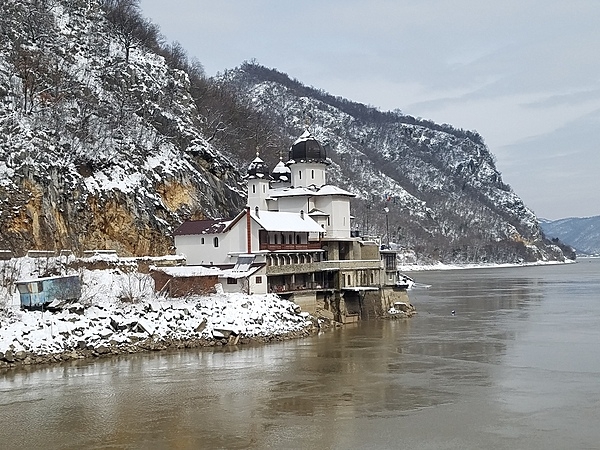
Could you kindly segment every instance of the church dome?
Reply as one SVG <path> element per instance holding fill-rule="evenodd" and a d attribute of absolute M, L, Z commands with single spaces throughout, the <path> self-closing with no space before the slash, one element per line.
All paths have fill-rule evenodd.
<path fill-rule="evenodd" d="M 248 167 L 247 172 L 247 177 L 245 177 L 249 179 L 262 178 L 269 179 L 269 169 L 267 165 L 257 154 L 256 158 L 252 161 Z"/>
<path fill-rule="evenodd" d="M 289 150 L 289 158 L 290 162 L 313 162 L 328 163 L 325 147 L 306 130 L 294 143 Z"/>
<path fill-rule="evenodd" d="M 275 181 L 288 182 L 291 180 L 291 170 L 280 160 L 278 164 L 274 168 L 271 174 L 272 177 Z"/>

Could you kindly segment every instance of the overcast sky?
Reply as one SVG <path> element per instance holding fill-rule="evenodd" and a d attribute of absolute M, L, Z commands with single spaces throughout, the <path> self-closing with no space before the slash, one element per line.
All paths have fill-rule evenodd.
<path fill-rule="evenodd" d="M 567 217 L 600 215 L 600 59 L 600 0 L 594 0 L 368 0 L 306 0 L 298 3 L 281 0 L 140 0 L 144 15 L 159 25 L 167 41 L 179 41 L 189 54 L 200 61 L 210 76 L 254 58 L 262 65 L 277 69 L 306 84 L 349 99 L 387 110 L 399 109 L 408 114 L 479 132 L 497 159 L 497 166 L 504 179 L 538 216 L 551 219 Z"/>

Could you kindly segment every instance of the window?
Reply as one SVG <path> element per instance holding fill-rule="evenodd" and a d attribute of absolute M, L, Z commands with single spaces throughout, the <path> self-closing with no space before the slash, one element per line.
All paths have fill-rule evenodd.
<path fill-rule="evenodd" d="M 266 187 L 263 183 L 262 188 L 263 193 L 267 192 L 266 191 Z"/>
<path fill-rule="evenodd" d="M 351 284 L 352 279 L 351 281 L 351 275 L 348 275 L 347 278 L 347 286 L 351 286 L 352 282 Z"/>
<path fill-rule="evenodd" d="M 256 284 L 262 284 L 262 276 L 256 276 L 255 280 Z"/>
<path fill-rule="evenodd" d="M 252 185 L 252 193 L 256 193 L 256 185 Z"/>
<path fill-rule="evenodd" d="M 330 226 L 331 225 L 330 221 L 330 217 L 328 215 L 327 220 L 327 226 Z"/>
<path fill-rule="evenodd" d="M 293 238 L 291 234 L 289 234 L 288 237 L 288 244 L 293 244 Z"/>
<path fill-rule="evenodd" d="M 302 179 L 302 172 L 300 171 L 298 172 L 299 178 L 300 179 Z"/>
<path fill-rule="evenodd" d="M 214 237 L 213 242 L 214 248 L 219 247 L 219 239 L 218 237 Z"/>
<path fill-rule="evenodd" d="M 315 178 L 315 174 L 314 170 L 311 170 L 311 178 L 313 179 Z"/>
<path fill-rule="evenodd" d="M 233 278 L 227 278 L 227 284 L 230 285 L 237 284 L 237 279 Z"/>
<path fill-rule="evenodd" d="M 301 244 L 301 239 L 300 235 L 296 235 L 296 244 Z"/>
<path fill-rule="evenodd" d="M 201 245 L 204 245 L 205 243 L 205 239 L 203 236 L 201 239 Z"/>

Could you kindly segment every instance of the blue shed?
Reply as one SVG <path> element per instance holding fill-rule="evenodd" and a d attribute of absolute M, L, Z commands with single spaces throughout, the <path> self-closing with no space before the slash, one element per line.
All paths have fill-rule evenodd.
<path fill-rule="evenodd" d="M 78 300 L 81 295 L 81 283 L 78 275 L 61 276 L 47 277 L 29 280 L 23 280 L 15 282 L 20 294 L 21 308 L 26 309 L 43 309 L 55 300 L 62 300 L 69 301 Z"/>

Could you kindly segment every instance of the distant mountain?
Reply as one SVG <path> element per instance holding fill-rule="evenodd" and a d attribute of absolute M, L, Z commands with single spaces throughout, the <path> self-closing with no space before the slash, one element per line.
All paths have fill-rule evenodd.
<path fill-rule="evenodd" d="M 580 254 L 600 256 L 600 216 L 595 216 L 591 217 L 579 218 L 575 217 L 562 219 L 552 221 L 545 219 L 540 219 L 540 225 L 543 231 L 548 238 L 557 238 L 561 241 L 573 247 Z"/>
<path fill-rule="evenodd" d="M 114 249 L 123 255 L 163 254 L 172 251 L 172 229 L 188 218 L 230 217 L 244 206 L 246 186 L 242 176 L 257 152 L 273 166 L 306 127 L 325 144 L 331 161 L 328 179 L 358 195 L 352 204 L 355 231 L 395 243 L 414 254 L 417 261 L 470 262 L 513 262 L 564 259 L 559 247 L 543 239 L 536 217 L 503 180 L 492 155 L 479 133 L 419 119 L 397 111 L 385 112 L 308 87 L 278 71 L 249 62 L 216 78 L 205 77 L 200 63 L 190 62 L 179 44 L 166 44 L 157 27 L 142 17 L 138 0 L 4 0 L 0 12 L 0 248 L 21 255 L 29 249 L 48 250 Z"/>

